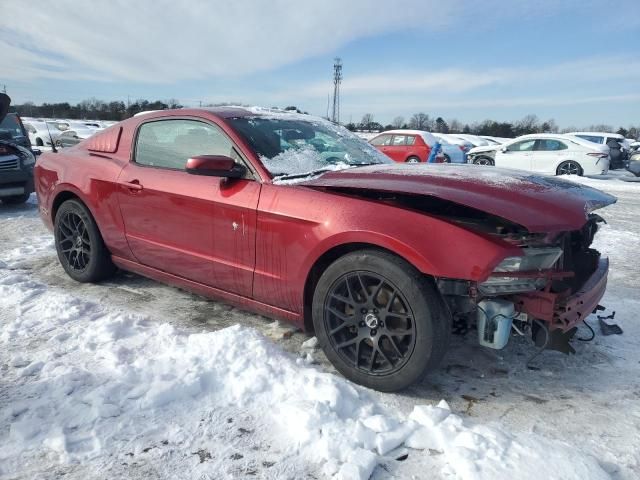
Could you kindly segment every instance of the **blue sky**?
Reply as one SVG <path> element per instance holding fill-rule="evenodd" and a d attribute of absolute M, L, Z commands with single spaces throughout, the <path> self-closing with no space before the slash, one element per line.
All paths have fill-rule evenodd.
<path fill-rule="evenodd" d="M 470 122 L 491 118 L 510 122 L 532 112 L 542 119 L 554 118 L 559 125 L 576 127 L 605 123 L 616 127 L 640 124 L 640 4 L 636 1 L 510 1 L 488 0 L 481 2 L 458 0 L 337 1 L 247 0 L 209 2 L 166 0 L 128 2 L 124 0 L 79 2 L 66 0 L 44 1 L 3 0 L 4 19 L 0 28 L 0 84 L 5 84 L 15 103 L 53 101 L 77 102 L 89 97 L 110 100 L 178 98 L 184 105 L 229 101 L 270 106 L 294 104 L 317 115 L 325 115 L 334 56 L 342 57 L 344 64 L 341 121 L 358 121 L 364 113 L 373 113 L 376 120 L 386 124 L 396 116 L 410 117 L 415 111 Z"/>

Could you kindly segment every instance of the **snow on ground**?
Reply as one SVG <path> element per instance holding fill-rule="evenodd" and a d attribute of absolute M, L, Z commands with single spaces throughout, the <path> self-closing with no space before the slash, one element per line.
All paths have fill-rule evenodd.
<path fill-rule="evenodd" d="M 618 194 L 619 203 L 600 212 L 609 222 L 597 237 L 597 247 L 612 258 L 611 282 L 605 301 L 626 333 L 575 344 L 578 354 L 570 357 L 547 351 L 534 361 L 540 370 L 527 370 L 525 361 L 535 350 L 527 340 L 514 337 L 506 349 L 498 352 L 480 348 L 472 335 L 456 337 L 440 371 L 400 394 L 382 394 L 357 387 L 334 373 L 313 341 L 265 319 L 127 273 L 101 285 L 79 285 L 70 280 L 58 265 L 50 235 L 40 223 L 34 200 L 22 207 L 0 207 L 0 478 L 64 477 L 69 478 L 369 478 L 425 478 L 499 479 L 506 478 L 638 478 L 640 474 L 640 329 L 637 318 L 640 302 L 635 295 L 640 277 L 636 259 L 639 243 L 640 185 L 614 178 L 605 180 L 577 179 Z"/>

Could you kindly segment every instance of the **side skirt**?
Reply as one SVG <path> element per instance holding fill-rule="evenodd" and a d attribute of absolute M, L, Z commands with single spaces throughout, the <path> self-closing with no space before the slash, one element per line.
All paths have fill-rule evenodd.
<path fill-rule="evenodd" d="M 221 301 L 230 304 L 239 308 L 272 318 L 276 318 L 284 320 L 304 329 L 304 323 L 301 314 L 265 304 L 249 298 L 221 290 L 178 276 L 150 267 L 116 256 L 112 256 L 112 260 L 116 266 L 124 270 L 133 272 L 151 279 L 196 293 L 212 299 Z"/>

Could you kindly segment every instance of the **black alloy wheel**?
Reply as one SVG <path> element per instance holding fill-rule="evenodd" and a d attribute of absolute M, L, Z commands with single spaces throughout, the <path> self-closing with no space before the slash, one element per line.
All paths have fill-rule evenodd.
<path fill-rule="evenodd" d="M 76 198 L 62 203 L 55 215 L 54 226 L 55 243 L 59 261 L 68 275 L 75 280 L 81 282 L 95 282 L 108 277 L 114 273 L 116 269 L 112 262 L 110 253 L 106 247 L 96 223 L 88 208 Z"/>
<path fill-rule="evenodd" d="M 91 252 L 91 242 L 86 224 L 80 214 L 73 211 L 67 211 L 60 219 L 59 228 L 60 234 L 58 240 L 59 247 L 62 254 L 71 268 L 76 271 L 81 272 L 85 270 L 89 263 Z"/>
<path fill-rule="evenodd" d="M 331 363 L 347 378 L 362 385 L 382 391 L 397 391 L 409 386 L 437 367 L 448 346 L 451 329 L 451 322 L 432 278 L 424 275 L 403 259 L 389 252 L 373 249 L 365 249 L 349 253 L 335 260 L 322 274 L 315 288 L 312 307 L 313 326 L 320 345 Z"/>
<path fill-rule="evenodd" d="M 416 328 L 414 316 L 404 295 L 386 278 L 379 274 L 365 271 L 356 271 L 345 274 L 334 283 L 325 301 L 324 310 L 325 328 L 332 346 L 344 360 L 368 375 L 391 374 L 400 370 L 408 360 L 415 347 L 416 339 Z"/>

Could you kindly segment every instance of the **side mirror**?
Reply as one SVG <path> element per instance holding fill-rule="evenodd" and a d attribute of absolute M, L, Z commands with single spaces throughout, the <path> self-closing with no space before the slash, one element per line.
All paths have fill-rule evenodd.
<path fill-rule="evenodd" d="M 211 176 L 227 178 L 242 178 L 246 172 L 246 168 L 242 165 L 238 164 L 230 157 L 219 155 L 200 155 L 188 159 L 185 169 L 187 173 L 198 175 Z"/>

